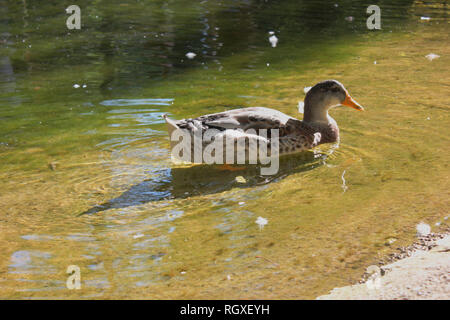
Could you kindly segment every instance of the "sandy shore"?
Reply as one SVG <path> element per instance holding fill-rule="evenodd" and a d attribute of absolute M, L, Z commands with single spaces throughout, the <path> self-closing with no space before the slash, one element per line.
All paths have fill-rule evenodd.
<path fill-rule="evenodd" d="M 433 234 L 418 240 L 418 242 L 411 246 L 402 250 L 399 257 L 391 257 L 395 260 L 400 259 L 392 263 L 381 266 L 372 266 L 368 267 L 365 277 L 365 282 L 359 284 L 333 289 L 329 294 L 318 297 L 317 300 L 382 300 L 386 299 L 391 300 L 417 299 L 436 300 L 445 300 L 450 299 L 450 234 Z"/>

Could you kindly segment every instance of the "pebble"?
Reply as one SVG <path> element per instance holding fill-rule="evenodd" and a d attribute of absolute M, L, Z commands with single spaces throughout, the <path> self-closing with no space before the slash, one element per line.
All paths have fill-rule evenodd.
<path fill-rule="evenodd" d="M 448 232 L 450 232 L 450 229 L 446 229 L 445 233 L 442 234 L 438 233 L 431 233 L 425 236 L 419 237 L 417 241 L 411 245 L 407 247 L 403 247 L 397 248 L 397 252 L 389 254 L 389 257 L 386 259 L 381 259 L 378 263 L 378 265 L 382 266 L 393 263 L 394 262 L 408 257 L 418 250 L 424 251 L 428 251 L 438 246 L 438 240 L 443 239 Z M 365 283 L 369 278 L 371 274 L 365 272 L 362 277 L 359 283 Z M 382 272 L 385 271 L 383 267 L 381 267 Z"/>

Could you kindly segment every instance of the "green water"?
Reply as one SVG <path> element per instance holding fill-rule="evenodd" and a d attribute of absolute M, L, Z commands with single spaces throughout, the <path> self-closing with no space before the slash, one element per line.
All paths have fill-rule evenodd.
<path fill-rule="evenodd" d="M 378 1 L 382 14 L 382 31 L 368 31 L 366 25 L 368 1 L 80 1 L 82 30 L 67 30 L 65 9 L 72 2 L 2 1 L 0 12 L 0 298 L 249 298 L 288 299 L 313 298 L 335 287 L 357 281 L 366 267 L 414 239 L 415 225 L 423 220 L 437 230 L 446 226 L 449 203 L 449 108 L 450 58 L 448 6 L 444 1 Z M 341 144 L 328 146 L 284 160 L 276 177 L 260 177 L 257 170 L 223 171 L 215 167 L 178 167 L 170 162 L 169 143 L 161 113 L 179 119 L 241 107 L 260 106 L 271 107 L 298 118 L 297 105 L 304 98 L 303 88 L 330 77 L 341 81 L 368 112 L 358 113 L 344 107 L 331 111 L 341 130 Z M 67 266 L 76 265 L 81 268 L 82 290 L 66 289 Z M 268 39 L 270 30 L 280 39 L 273 49 Z M 259 216 L 269 220 L 262 230 L 255 222 Z M 431 62 L 424 57 L 432 52 L 441 56 Z M 192 60 L 184 56 L 190 51 L 198 55 Z M 245 183 L 236 182 L 236 176 L 244 176 Z"/>

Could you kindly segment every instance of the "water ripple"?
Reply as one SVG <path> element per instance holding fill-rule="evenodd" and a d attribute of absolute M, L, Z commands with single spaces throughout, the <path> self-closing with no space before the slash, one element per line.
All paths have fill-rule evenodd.
<path fill-rule="evenodd" d="M 172 104 L 173 104 L 174 99 L 168 98 L 170 99 L 123 99 L 105 100 L 99 103 L 102 105 L 107 106 L 128 106 L 145 105 L 149 105 L 168 106 Z"/>

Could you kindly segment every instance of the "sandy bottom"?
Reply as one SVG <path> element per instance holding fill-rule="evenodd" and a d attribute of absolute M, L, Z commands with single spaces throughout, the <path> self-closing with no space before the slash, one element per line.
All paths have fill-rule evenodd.
<path fill-rule="evenodd" d="M 363 299 L 378 300 L 407 300 L 411 299 L 442 300 L 450 299 L 450 235 L 446 235 L 441 239 L 437 240 L 431 245 L 429 250 L 416 249 L 408 257 L 380 267 L 372 266 L 368 267 L 368 272 L 373 274 L 367 278 L 365 283 L 333 289 L 329 294 L 318 297 L 317 300 L 359 300 Z"/>

